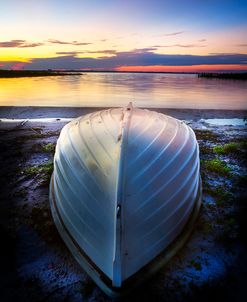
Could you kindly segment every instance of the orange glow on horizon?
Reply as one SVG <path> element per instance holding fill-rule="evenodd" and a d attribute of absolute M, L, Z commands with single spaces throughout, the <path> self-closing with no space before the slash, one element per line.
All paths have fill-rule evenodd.
<path fill-rule="evenodd" d="M 24 62 L 20 62 L 15 64 L 14 64 L 11 69 L 14 70 L 22 70 L 26 64 Z"/>
<path fill-rule="evenodd" d="M 222 64 L 218 64 L 220 65 L 204 65 L 182 66 L 122 66 L 115 68 L 116 71 L 133 72 L 186 72 L 200 72 L 225 71 L 230 71 L 228 70 L 237 71 L 247 71 L 247 65 L 234 64 L 230 65 Z"/>

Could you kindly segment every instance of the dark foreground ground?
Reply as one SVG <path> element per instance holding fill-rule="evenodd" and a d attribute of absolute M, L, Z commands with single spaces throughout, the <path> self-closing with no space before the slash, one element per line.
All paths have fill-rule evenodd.
<path fill-rule="evenodd" d="M 26 121 L 27 116 L 22 116 L 25 122 L 12 122 L 0 121 L 0 234 L 1 238 L 0 259 L 0 301 L 110 301 L 83 271 L 72 257 L 57 233 L 51 217 L 48 196 L 48 186 L 53 167 L 52 162 L 56 141 L 61 129 L 65 122 L 61 120 L 40 122 Z M 184 113 L 183 117 L 195 131 L 200 146 L 201 160 L 201 173 L 203 181 L 203 204 L 193 233 L 186 245 L 154 278 L 130 295 L 124 301 L 243 301 L 246 296 L 247 267 L 246 224 L 247 219 L 246 210 L 246 181 L 247 177 L 246 160 L 247 139 L 246 126 L 224 126 L 210 125 L 191 113 Z M 220 112 L 213 117 L 242 117 L 246 113 L 227 113 Z M 204 112 L 203 118 L 213 118 L 212 113 Z M 181 116 L 181 112 L 177 112 L 177 116 Z"/>

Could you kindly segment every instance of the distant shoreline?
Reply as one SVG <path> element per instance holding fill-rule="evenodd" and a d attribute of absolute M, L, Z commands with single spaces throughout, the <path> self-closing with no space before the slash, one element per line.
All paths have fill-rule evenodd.
<path fill-rule="evenodd" d="M 35 77 L 54 76 L 62 76 L 71 75 L 71 73 L 68 73 L 68 71 L 62 71 L 64 72 L 59 71 L 41 70 L 0 70 L 0 78 L 10 78 L 29 77 Z M 81 73 L 78 73 L 78 70 L 76 75 L 81 75 Z M 74 73 L 72 74 L 74 75 L 76 74 Z"/>
<path fill-rule="evenodd" d="M 208 78 L 225 79 L 242 80 L 247 80 L 247 73 L 245 72 L 241 73 L 199 73 L 198 76 L 200 78 Z"/>
<path fill-rule="evenodd" d="M 229 79 L 242 80 L 247 80 L 247 72 L 216 72 L 218 73 L 212 72 L 207 73 L 197 72 L 169 72 L 161 71 L 163 72 L 153 71 L 127 71 L 105 70 L 62 70 L 64 71 L 56 70 L 0 70 L 0 78 L 10 78 L 29 77 L 33 77 L 56 76 L 80 75 L 82 75 L 85 73 L 117 73 L 122 74 L 120 73 L 143 74 L 189 74 L 198 75 L 198 77 L 209 78 Z"/>

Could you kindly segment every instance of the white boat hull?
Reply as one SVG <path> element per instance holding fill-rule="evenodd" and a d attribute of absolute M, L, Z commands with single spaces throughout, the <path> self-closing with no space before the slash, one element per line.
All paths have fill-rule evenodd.
<path fill-rule="evenodd" d="M 126 289 L 126 284 L 151 263 L 153 267 L 151 271 L 155 270 L 154 259 L 163 255 L 161 263 L 180 248 L 190 231 L 199 208 L 201 196 L 201 187 L 199 171 L 199 152 L 198 145 L 193 132 L 187 125 L 175 119 L 156 112 L 129 107 L 125 108 L 119 108 L 101 111 L 75 120 L 64 127 L 58 141 L 54 162 L 54 174 L 51 182 L 50 197 L 53 216 L 58 230 L 74 256 L 81 265 L 102 289 L 108 293 L 118 293 Z M 182 239 L 177 239 L 183 234 Z"/>

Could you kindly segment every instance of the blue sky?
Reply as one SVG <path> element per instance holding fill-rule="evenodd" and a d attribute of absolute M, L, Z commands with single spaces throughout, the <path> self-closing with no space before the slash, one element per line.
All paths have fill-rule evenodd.
<path fill-rule="evenodd" d="M 201 64 L 205 61 L 203 57 L 218 54 L 247 54 L 247 1 L 239 0 L 214 1 L 210 0 L 200 1 L 190 0 L 186 1 L 170 0 L 166 1 L 156 0 L 151 1 L 139 0 L 112 0 L 108 1 L 100 0 L 44 0 L 40 1 L 34 0 L 9 0 L 0 2 L 0 68 L 11 68 L 11 64 L 28 68 L 32 68 L 32 63 L 40 59 L 44 64 L 44 69 L 52 58 L 60 58 L 61 69 L 66 67 L 69 58 L 73 57 L 78 64 L 78 69 L 84 68 L 85 58 L 90 58 L 94 63 L 98 61 L 104 69 L 113 68 L 102 63 L 113 62 L 120 53 L 133 53 L 138 49 L 143 51 L 138 51 L 139 55 L 135 56 L 136 60 L 136 66 L 143 64 L 143 57 L 148 53 L 150 59 L 148 63 L 152 66 L 157 66 L 157 57 L 161 55 L 171 55 L 202 57 Z M 245 63 L 242 59 L 238 64 L 244 67 Z M 67 53 L 66 64 L 63 64 L 63 58 Z M 128 59 L 122 66 L 128 66 Z M 216 64 L 223 64 L 220 59 Z M 117 64 L 114 68 L 122 67 Z M 192 61 L 188 60 L 187 65 Z"/>

